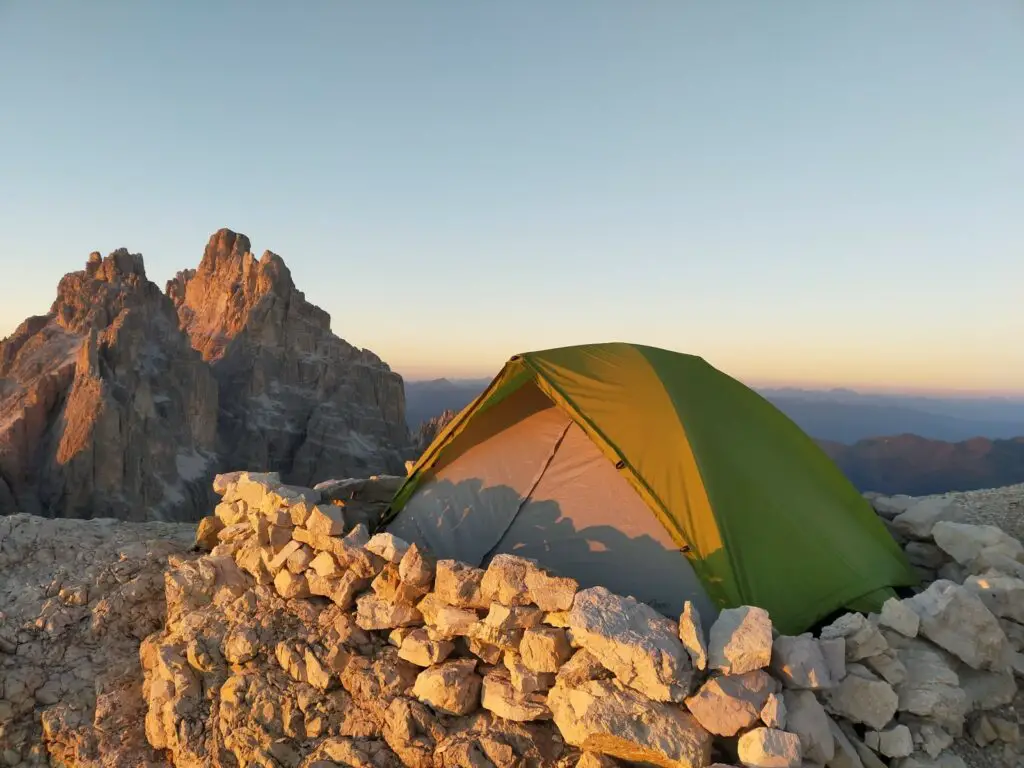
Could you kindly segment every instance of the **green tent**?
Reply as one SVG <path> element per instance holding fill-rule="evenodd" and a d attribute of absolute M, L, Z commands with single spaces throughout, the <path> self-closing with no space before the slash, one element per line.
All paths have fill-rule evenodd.
<path fill-rule="evenodd" d="M 680 609 L 683 597 L 695 599 L 702 613 L 744 604 L 764 606 L 781 632 L 798 633 L 839 609 L 877 610 L 894 587 L 914 585 L 918 579 L 901 551 L 868 503 L 808 435 L 760 395 L 695 356 L 635 344 L 607 343 L 550 349 L 513 356 L 482 394 L 447 425 L 414 465 L 384 517 L 388 529 L 428 548 L 437 555 L 482 564 L 501 551 L 535 558 L 551 570 L 646 600 L 667 613 Z"/>

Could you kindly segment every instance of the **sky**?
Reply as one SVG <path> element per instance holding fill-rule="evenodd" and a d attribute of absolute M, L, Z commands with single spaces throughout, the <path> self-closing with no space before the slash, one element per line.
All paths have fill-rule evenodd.
<path fill-rule="evenodd" d="M 1024 7 L 1019 1 L 863 0 L 856 2 L 504 2 L 217 2 L 0 0 L 0 257 L 7 290 L 0 308 L 0 333 L 8 334 L 25 316 L 47 312 L 62 274 L 83 268 L 91 250 L 142 252 L 150 278 L 162 286 L 178 269 L 197 266 L 209 235 L 224 226 L 249 235 L 256 256 L 269 249 L 283 256 L 308 299 L 331 313 L 333 331 L 357 346 L 371 348 L 407 378 L 489 376 L 516 352 L 594 341 L 627 340 L 696 354 L 749 384 L 1024 395 Z"/>

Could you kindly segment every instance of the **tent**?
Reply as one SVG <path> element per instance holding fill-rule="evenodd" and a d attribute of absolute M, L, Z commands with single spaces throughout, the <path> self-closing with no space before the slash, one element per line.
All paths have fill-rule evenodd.
<path fill-rule="evenodd" d="M 895 588 L 919 581 L 901 550 L 866 501 L 808 435 L 760 395 L 697 357 L 637 344 L 607 343 L 542 350 L 513 356 L 492 383 L 443 430 L 417 461 L 384 515 L 386 529 L 443 557 L 485 566 L 496 553 L 511 553 L 534 559 L 553 572 L 636 597 L 670 616 L 679 614 L 685 600 L 692 600 L 706 622 L 721 608 L 749 604 L 766 608 L 781 632 L 798 633 L 839 609 L 877 610 Z"/>

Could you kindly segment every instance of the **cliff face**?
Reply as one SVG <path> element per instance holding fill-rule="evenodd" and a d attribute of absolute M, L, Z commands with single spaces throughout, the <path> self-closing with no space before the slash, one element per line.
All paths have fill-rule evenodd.
<path fill-rule="evenodd" d="M 208 503 L 207 478 L 215 468 L 217 389 L 212 374 L 180 330 L 172 303 L 146 277 L 141 256 L 120 250 L 103 259 L 93 253 L 85 270 L 64 276 L 49 314 L 28 319 L 0 347 L 0 504 L 5 510 L 72 518 L 105 516 L 131 520 L 191 516 Z"/>
<path fill-rule="evenodd" d="M 279 472 L 286 481 L 309 484 L 329 479 L 400 471 L 408 442 L 402 379 L 370 351 L 359 350 L 331 333 L 329 314 L 306 301 L 281 257 L 269 252 L 256 261 L 245 236 L 223 229 L 211 237 L 199 269 L 180 272 L 164 293 L 146 277 L 142 256 L 121 249 L 104 259 L 92 253 L 84 270 L 64 276 L 49 314 L 28 318 L 0 347 L 0 515 L 21 512 L 60 517 L 113 517 L 130 520 L 198 518 L 210 502 L 209 480 L 221 467 L 234 466 Z"/>
<path fill-rule="evenodd" d="M 371 352 L 358 349 L 330 332 L 330 315 L 307 301 L 295 286 L 285 261 L 268 250 L 256 261 L 245 236 L 224 229 L 212 235 L 198 270 L 179 274 L 167 287 L 176 306 L 180 324 L 215 375 L 220 393 L 219 433 L 225 465 L 280 472 L 285 481 L 308 485 L 323 479 L 400 471 L 408 436 L 402 378 Z"/>

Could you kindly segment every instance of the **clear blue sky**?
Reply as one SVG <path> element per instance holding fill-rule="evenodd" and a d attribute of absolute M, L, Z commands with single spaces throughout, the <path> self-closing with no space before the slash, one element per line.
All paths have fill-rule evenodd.
<path fill-rule="evenodd" d="M 695 353 L 748 382 L 1024 392 L 1024 6 L 1018 0 L 889 2 L 455 2 L 43 2 L 0 0 L 0 249 L 6 286 L 0 324 L 6 334 L 25 316 L 47 311 L 62 273 L 82 268 L 90 250 L 143 252 L 150 277 L 162 285 L 176 270 L 197 264 L 210 233 L 225 226 L 250 235 L 256 255 L 269 248 L 285 257 L 306 297 L 330 311 L 338 335 L 372 349 L 407 376 L 488 375 L 515 351 L 616 337 Z"/>

